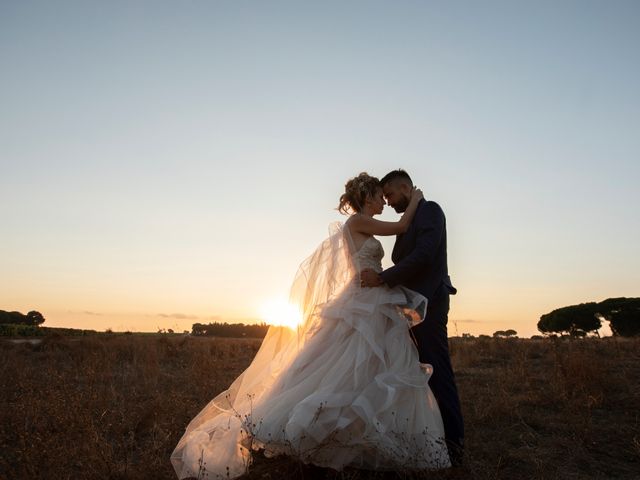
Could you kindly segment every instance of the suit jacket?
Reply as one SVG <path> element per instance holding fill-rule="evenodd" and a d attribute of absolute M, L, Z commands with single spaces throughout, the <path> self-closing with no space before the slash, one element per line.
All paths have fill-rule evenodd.
<path fill-rule="evenodd" d="M 458 291 L 453 287 L 448 273 L 447 256 L 446 221 L 444 213 L 439 205 L 435 202 L 422 199 L 419 204 L 409 229 L 403 234 L 397 236 L 392 255 L 394 266 L 382 272 L 381 277 L 388 286 L 393 287 L 399 284 L 420 293 L 430 300 L 439 292 L 440 287 L 444 286 L 447 294 L 454 294 Z"/>

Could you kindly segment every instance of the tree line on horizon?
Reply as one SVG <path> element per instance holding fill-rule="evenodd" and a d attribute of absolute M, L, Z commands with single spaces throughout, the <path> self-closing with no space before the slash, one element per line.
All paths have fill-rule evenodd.
<path fill-rule="evenodd" d="M 602 321 L 608 321 L 612 332 L 614 336 L 628 337 L 640 335 L 640 298 L 619 297 L 607 299 L 601 302 L 588 302 L 559 308 L 541 316 L 537 326 L 538 330 L 545 335 L 558 334 L 562 336 L 583 337 L 591 333 L 599 336 L 598 331 L 602 326 Z"/>
<path fill-rule="evenodd" d="M 21 325 L 38 326 L 45 322 L 45 318 L 40 312 L 36 311 L 29 311 L 26 315 L 16 311 L 8 311 L 0 310 L 0 324 L 8 324 Z"/>
<path fill-rule="evenodd" d="M 602 326 L 603 321 L 608 321 L 612 332 L 614 336 L 628 337 L 640 335 L 640 298 L 619 297 L 607 299 L 601 302 L 589 302 L 559 308 L 541 316 L 537 326 L 538 330 L 543 334 L 549 336 L 555 335 L 577 337 L 584 337 L 590 334 L 599 336 L 598 331 Z M 197 323 L 193 324 L 191 334 L 195 336 L 202 336 L 264 338 L 270 326 L 266 323 L 254 324 L 213 322 L 207 324 Z M 40 312 L 33 310 L 25 314 L 15 311 L 8 311 L 0 310 L 0 325 L 19 325 L 38 329 L 45 322 L 45 318 Z M 497 331 L 493 334 L 493 338 L 515 338 L 518 333 L 514 330 L 510 329 L 505 331 Z M 472 337 L 468 333 L 462 337 Z"/>

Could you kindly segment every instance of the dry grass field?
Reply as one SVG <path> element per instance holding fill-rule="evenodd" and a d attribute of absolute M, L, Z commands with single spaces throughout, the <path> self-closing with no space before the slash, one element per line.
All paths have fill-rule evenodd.
<path fill-rule="evenodd" d="M 255 340 L 126 335 L 117 334 L 83 338 L 47 337 L 40 345 L 16 344 L 0 339 L 0 479 L 174 479 L 168 457 L 190 419 L 216 394 L 225 388 L 248 364 L 261 343 Z M 640 340 L 609 339 L 539 340 L 453 339 L 452 350 L 467 428 L 465 466 L 440 472 L 398 472 L 378 474 L 354 470 L 339 472 L 308 467 L 290 459 L 257 459 L 246 479 L 345 479 L 390 478 L 483 479 L 640 479 Z"/>

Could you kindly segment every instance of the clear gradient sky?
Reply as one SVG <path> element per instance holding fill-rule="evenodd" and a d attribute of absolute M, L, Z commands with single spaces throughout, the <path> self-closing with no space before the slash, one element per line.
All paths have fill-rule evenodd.
<path fill-rule="evenodd" d="M 487 333 L 512 327 L 524 336 L 535 334 L 538 316 L 557 307 L 616 296 L 640 296 L 640 3 L 636 1 L 347 1 L 173 1 L 20 1 L 0 1 L 0 310 L 42 311 L 48 325 L 121 330 L 190 329 L 192 322 L 259 320 L 261 305 L 275 297 L 285 297 L 298 265 L 326 235 L 328 223 L 342 218 L 335 209 L 346 180 L 363 170 L 380 177 L 394 168 L 406 168 L 428 198 L 438 201 L 448 217 L 450 273 L 460 293 L 451 299 L 450 334 Z M 392 219 L 397 215 L 389 208 L 381 218 Z M 393 238 L 382 241 L 390 255 Z"/>

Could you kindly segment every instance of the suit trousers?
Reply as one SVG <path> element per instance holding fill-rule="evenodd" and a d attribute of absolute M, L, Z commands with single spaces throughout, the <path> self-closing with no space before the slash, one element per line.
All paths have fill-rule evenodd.
<path fill-rule="evenodd" d="M 447 329 L 448 315 L 450 303 L 449 294 L 443 284 L 428 302 L 425 320 L 411 329 L 416 340 L 420 362 L 432 364 L 433 372 L 429 382 L 430 387 L 435 397 L 442 415 L 447 443 L 452 443 L 457 446 L 463 446 L 464 427 L 459 398 L 449 353 Z"/>

